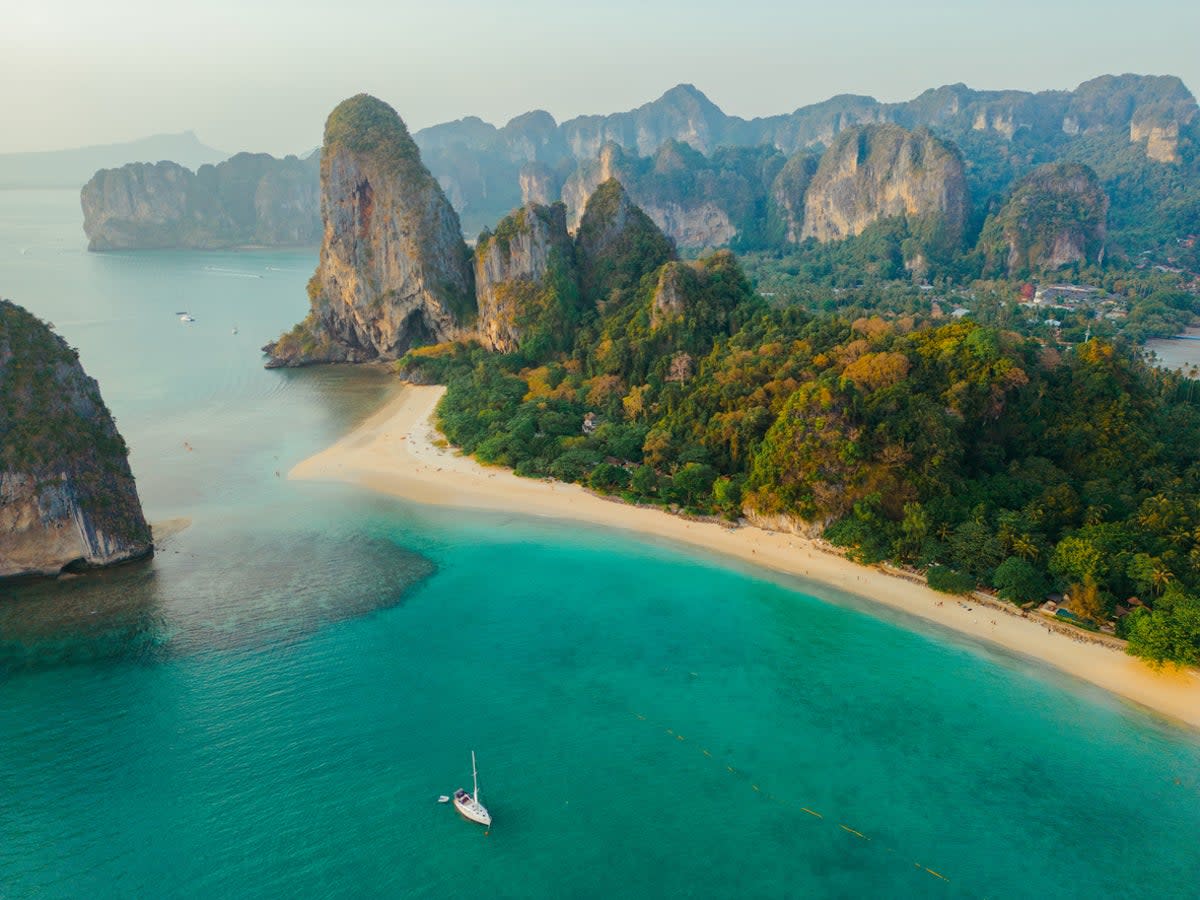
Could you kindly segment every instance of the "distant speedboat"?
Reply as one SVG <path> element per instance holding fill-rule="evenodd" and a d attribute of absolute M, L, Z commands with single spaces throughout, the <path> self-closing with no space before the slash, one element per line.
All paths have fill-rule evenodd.
<path fill-rule="evenodd" d="M 195 321 L 194 317 L 189 314 L 185 312 L 179 316 L 181 322 L 187 323 L 191 323 Z"/>
<path fill-rule="evenodd" d="M 474 789 L 472 794 L 459 787 L 454 793 L 453 800 L 455 807 L 463 816 L 469 820 L 489 827 L 492 821 L 489 811 L 479 802 L 479 796 L 475 755 L 472 750 L 473 782 Z"/>
<path fill-rule="evenodd" d="M 236 335 L 238 334 L 238 329 L 235 325 L 231 330 L 231 334 Z"/>

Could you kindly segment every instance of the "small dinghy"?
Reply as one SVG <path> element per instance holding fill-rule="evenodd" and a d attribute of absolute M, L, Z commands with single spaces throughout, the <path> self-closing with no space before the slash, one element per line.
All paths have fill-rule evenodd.
<path fill-rule="evenodd" d="M 439 795 L 437 802 L 441 804 L 449 803 L 451 798 L 447 795 Z"/>

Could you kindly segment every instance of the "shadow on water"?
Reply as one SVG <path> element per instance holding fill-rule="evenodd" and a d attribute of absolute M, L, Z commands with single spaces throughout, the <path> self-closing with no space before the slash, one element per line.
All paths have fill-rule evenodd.
<path fill-rule="evenodd" d="M 104 660 L 155 661 L 205 652 L 254 648 L 299 640 L 328 625 L 400 604 L 413 587 L 436 570 L 431 561 L 382 537 L 360 535 L 334 536 L 311 529 L 274 534 L 179 535 L 161 548 L 154 560 L 109 570 L 8 587 L 0 604 L 0 679 L 21 671 Z"/>

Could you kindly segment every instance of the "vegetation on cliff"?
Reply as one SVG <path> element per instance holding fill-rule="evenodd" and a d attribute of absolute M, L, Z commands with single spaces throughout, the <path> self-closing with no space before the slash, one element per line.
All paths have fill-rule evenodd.
<path fill-rule="evenodd" d="M 470 253 L 463 242 L 459 220 L 438 183 L 422 165 L 420 155 L 399 115 L 389 105 L 362 93 L 342 102 L 328 116 L 321 158 L 321 207 L 324 229 L 319 265 L 308 286 L 312 311 L 301 324 L 265 348 L 269 366 L 296 366 L 327 362 L 360 362 L 397 358 L 415 346 L 461 337 L 475 324 L 476 300 Z"/>
<path fill-rule="evenodd" d="M 316 245 L 321 239 L 318 181 L 319 159 L 315 156 L 303 160 L 290 156 L 280 160 L 265 154 L 240 153 L 216 165 L 203 165 L 194 173 L 174 162 L 138 163 L 96 172 L 80 192 L 89 250 L 158 249 L 170 248 L 209 249 L 251 245 L 278 246 Z"/>
<path fill-rule="evenodd" d="M 575 265 L 575 251 L 565 225 L 565 208 L 561 202 L 550 206 L 529 203 L 499 221 L 494 232 L 486 229 L 475 243 L 475 262 L 480 338 L 493 349 L 511 351 L 519 348 L 532 358 L 568 349 L 584 313 Z"/>
<path fill-rule="evenodd" d="M 594 303 L 621 302 L 636 288 L 642 278 L 675 255 L 675 249 L 672 243 L 640 208 L 633 204 L 619 181 L 612 178 L 600 186 L 589 199 L 576 236 L 576 251 L 581 285 L 585 298 Z"/>
<path fill-rule="evenodd" d="M 858 235 L 876 223 L 899 218 L 910 235 L 904 246 L 907 266 L 924 269 L 929 259 L 947 260 L 960 251 L 966 222 L 968 199 L 963 163 L 956 149 L 923 128 L 911 132 L 896 125 L 873 125 L 846 129 L 823 156 L 805 192 L 802 236 L 824 243 Z"/>
<path fill-rule="evenodd" d="M 12 302 L 0 300 L 0 575 L 31 573 L 49 574 L 77 561 L 98 565 L 144 555 L 151 551 L 149 528 L 143 516 L 127 459 L 128 451 L 100 395 L 97 383 L 83 372 L 76 352 L 46 324 Z"/>
<path fill-rule="evenodd" d="M 1200 644 L 1196 613 L 1200 591 L 1200 400 L 1187 378 L 1155 369 L 1110 343 L 1094 340 L 1061 353 L 1008 329 L 964 321 L 938 325 L 770 308 L 754 293 L 733 256 L 724 252 L 688 265 L 669 260 L 665 243 L 638 229 L 655 252 L 624 254 L 606 278 L 589 280 L 588 312 L 568 351 L 543 355 L 495 354 L 461 343 L 410 355 L 404 365 L 450 385 L 438 415 L 448 438 L 484 461 L 512 466 L 521 475 L 567 479 L 634 501 L 735 518 L 745 512 L 803 522 L 863 561 L 886 559 L 931 570 L 931 580 L 955 589 L 982 583 L 1018 603 L 1040 600 L 1049 589 L 1064 592 L 1080 618 L 1100 622 L 1133 609 L 1121 622 L 1132 652 L 1154 659 L 1194 660 Z M 613 186 L 596 203 L 611 221 L 620 202 Z"/>
<path fill-rule="evenodd" d="M 980 238 L 979 248 L 984 260 L 984 274 L 1007 274 L 1012 277 L 1051 271 L 1076 263 L 1100 262 L 1103 257 L 1109 201 L 1094 171 L 1079 163 L 1054 163 L 1038 168 L 1020 181 L 1003 207 L 987 220 Z"/>

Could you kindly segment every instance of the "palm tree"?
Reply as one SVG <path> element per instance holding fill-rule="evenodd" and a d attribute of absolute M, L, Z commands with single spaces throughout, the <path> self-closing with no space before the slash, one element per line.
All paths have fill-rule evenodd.
<path fill-rule="evenodd" d="M 1158 595 L 1162 595 L 1169 583 L 1175 579 L 1173 573 L 1163 565 L 1159 564 L 1153 570 L 1151 576 L 1154 592 Z"/>
<path fill-rule="evenodd" d="M 1039 554 L 1039 549 L 1037 545 L 1030 536 L 1019 534 L 1012 537 L 1012 550 L 1019 556 L 1027 560 L 1034 560 Z"/>

